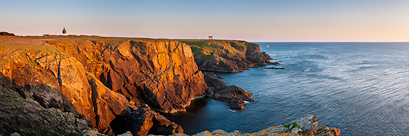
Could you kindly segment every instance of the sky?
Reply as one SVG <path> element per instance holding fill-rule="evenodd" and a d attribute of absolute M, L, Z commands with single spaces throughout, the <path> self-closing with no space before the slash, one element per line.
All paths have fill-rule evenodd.
<path fill-rule="evenodd" d="M 28 35 L 61 34 L 62 28 L 66 28 L 67 34 L 84 35 L 94 35 L 120 37 L 137 37 L 183 39 L 204 39 L 211 35 L 216 39 L 232 39 L 256 42 L 409 42 L 409 0 L 403 0 L 201 0 L 117 0 L 113 1 L 101 0 L 76 0 L 62 1 L 40 0 L 0 0 L 0 6 L 2 10 L 0 14 L 0 31 L 11 32 L 17 35 Z"/>

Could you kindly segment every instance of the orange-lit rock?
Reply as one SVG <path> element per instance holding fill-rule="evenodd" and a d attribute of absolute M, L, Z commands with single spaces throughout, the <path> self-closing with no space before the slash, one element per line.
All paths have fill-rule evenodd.
<path fill-rule="evenodd" d="M 186 106 L 188 106 L 193 98 L 202 96 L 206 87 L 202 74 L 198 69 L 193 57 L 190 47 L 182 43 L 175 41 L 158 40 L 154 41 L 150 40 L 144 41 L 125 40 L 121 41 L 102 40 L 94 41 L 89 40 L 77 42 L 73 41 L 52 41 L 46 42 L 73 56 L 83 64 L 87 70 L 93 74 L 109 88 L 126 96 L 133 102 L 139 105 L 143 103 L 147 103 L 154 109 L 164 112 L 172 113 L 180 111 L 184 111 Z"/>
<path fill-rule="evenodd" d="M 118 116 L 128 113 L 144 103 L 148 104 L 154 109 L 165 112 L 173 112 L 184 111 L 192 99 L 199 97 L 203 97 L 207 86 L 203 79 L 203 75 L 198 69 L 193 57 L 190 47 L 177 41 L 112 38 L 90 37 L 47 37 L 51 39 L 17 37 L 2 37 L 0 41 L 0 73 L 10 78 L 19 86 L 28 86 L 29 92 L 21 94 L 25 97 L 49 97 L 59 93 L 64 96 L 57 99 L 45 98 L 41 105 L 58 108 L 70 112 L 82 114 L 91 121 L 92 127 L 96 127 L 102 133 L 114 135 L 109 123 Z M 49 88 L 60 92 L 48 95 L 46 89 Z M 72 104 L 71 109 L 63 103 Z M 61 98 L 68 99 L 65 101 Z"/>

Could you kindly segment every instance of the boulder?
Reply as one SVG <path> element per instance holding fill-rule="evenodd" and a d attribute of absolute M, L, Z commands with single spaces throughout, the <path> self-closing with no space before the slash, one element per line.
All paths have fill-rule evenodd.
<path fill-rule="evenodd" d="M 318 129 L 318 125 L 317 118 L 318 120 L 318 115 L 306 115 L 304 116 L 299 118 L 293 121 L 292 122 L 292 123 L 296 123 L 299 127 L 301 133 L 305 136 L 314 136 Z"/>
<path fill-rule="evenodd" d="M 149 134 L 168 135 L 174 134 L 183 133 L 183 131 L 182 127 L 173 122 L 170 121 L 163 116 L 156 112 L 152 110 L 149 106 L 145 105 L 142 105 L 137 109 L 123 116 L 120 116 L 114 120 L 111 124 L 111 125 L 115 131 L 115 133 L 124 133 L 125 131 L 129 131 L 133 134 L 137 135 L 141 135 L 145 136 Z"/>

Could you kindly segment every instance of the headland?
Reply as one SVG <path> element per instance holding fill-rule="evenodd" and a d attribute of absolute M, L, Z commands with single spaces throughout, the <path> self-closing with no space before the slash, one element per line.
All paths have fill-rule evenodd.
<path fill-rule="evenodd" d="M 15 132 L 24 135 L 87 135 L 95 132 L 106 135 L 130 134 L 139 135 L 157 134 L 162 135 L 183 134 L 183 127 L 167 119 L 159 113 L 169 113 L 184 112 L 193 99 L 207 97 L 225 102 L 233 109 L 239 111 L 244 110 L 247 101 L 253 101 L 252 94 L 236 86 L 227 84 L 215 78 L 213 73 L 205 73 L 201 71 L 234 72 L 241 72 L 251 67 L 272 64 L 270 55 L 260 51 L 259 45 L 243 41 L 227 40 L 183 40 L 89 36 L 35 36 L 25 37 L 8 35 L 0 37 L 0 79 L 1 111 L 0 132 L 6 135 Z M 326 132 L 330 135 L 331 130 L 319 131 L 315 118 L 308 116 L 309 124 L 315 124 L 313 128 L 303 129 L 298 122 L 298 131 L 281 131 L 292 128 L 288 126 L 274 127 L 269 134 L 298 135 L 308 134 L 313 135 L 319 132 Z M 220 131 L 214 131 L 213 136 Z M 202 133 L 208 135 L 208 131 Z"/>

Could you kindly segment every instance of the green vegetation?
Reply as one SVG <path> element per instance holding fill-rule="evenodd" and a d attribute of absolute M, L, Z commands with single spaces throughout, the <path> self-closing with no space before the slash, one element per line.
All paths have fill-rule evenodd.
<path fill-rule="evenodd" d="M 298 128 L 299 129 L 300 128 L 297 124 L 293 122 L 294 123 L 284 124 L 284 126 L 286 129 L 287 127 L 286 132 L 290 132 L 293 130 L 291 129 Z"/>
<path fill-rule="evenodd" d="M 254 45 L 251 43 L 245 43 L 246 48 L 247 47 L 252 46 Z"/>
<path fill-rule="evenodd" d="M 204 50 L 201 48 L 191 48 L 192 51 L 194 55 L 204 54 L 201 52 Z"/>
<path fill-rule="evenodd" d="M 202 56 L 206 59 L 214 59 L 215 58 L 214 55 L 204 55 Z"/>
<path fill-rule="evenodd" d="M 188 45 L 200 47 L 203 47 L 201 46 L 208 42 L 208 40 L 204 41 L 206 40 L 192 40 L 188 41 L 178 41 L 184 43 Z"/>

